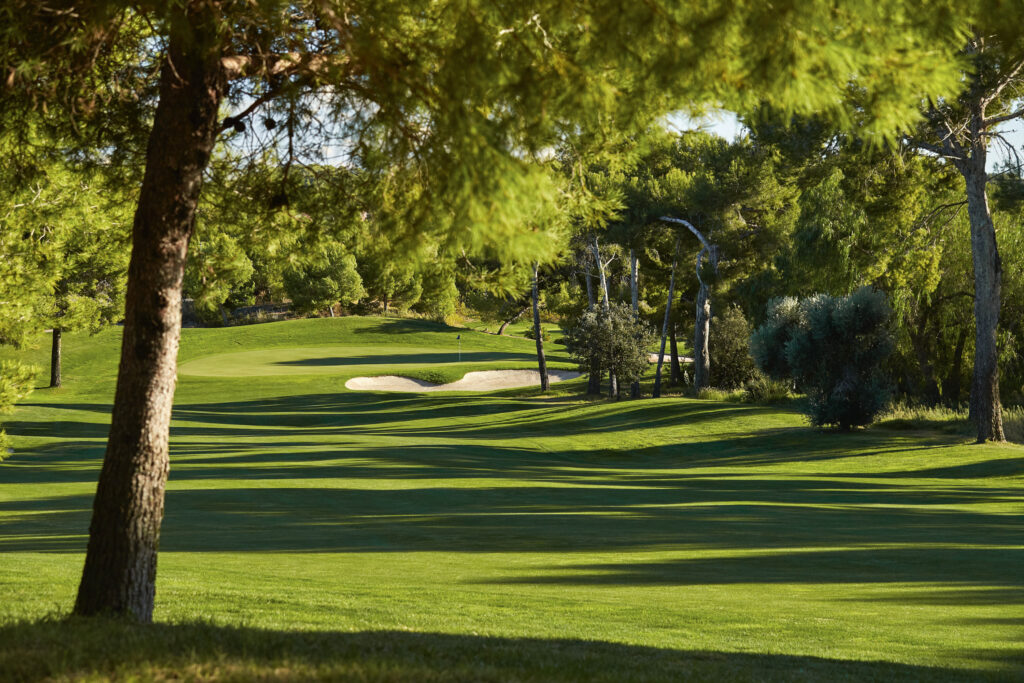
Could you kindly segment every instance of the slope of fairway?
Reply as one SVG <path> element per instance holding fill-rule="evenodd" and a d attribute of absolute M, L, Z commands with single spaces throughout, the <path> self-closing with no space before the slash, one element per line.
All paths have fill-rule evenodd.
<path fill-rule="evenodd" d="M 1020 679 L 1024 670 L 1024 447 L 968 444 L 954 435 L 873 429 L 844 435 L 811 429 L 795 413 L 775 408 L 673 398 L 622 402 L 588 401 L 570 393 L 543 398 L 533 389 L 497 394 L 374 394 L 343 391 L 347 371 L 233 376 L 181 374 L 172 430 L 171 463 L 157 587 L 157 627 L 137 631 L 116 623 L 38 621 L 71 608 L 83 557 L 92 497 L 104 447 L 118 346 L 117 329 L 89 338 L 69 335 L 65 389 L 39 390 L 5 420 L 18 451 L 0 465 L 0 679 L 183 678 L 393 680 L 925 680 Z M 356 318 L 185 332 L 182 367 L 210 357 L 272 349 L 321 349 L 312 359 L 341 358 L 334 348 L 382 349 L 407 360 L 448 346 L 461 333 L 463 353 L 531 354 L 533 343 L 409 321 Z M 450 364 L 451 375 L 487 368 L 489 361 Z M 371 363 L 385 374 L 401 374 L 410 362 Z M 339 364 L 362 376 L 366 366 Z"/>
<path fill-rule="evenodd" d="M 433 367 L 439 364 L 457 364 L 506 363 L 511 365 L 525 363 L 536 364 L 536 356 L 531 354 L 493 351 L 467 351 L 463 355 L 453 350 L 407 346 L 392 349 L 385 346 L 326 346 L 322 347 L 274 348 L 208 355 L 182 364 L 178 374 L 217 377 L 232 377 L 309 374 L 335 374 L 350 375 L 354 372 L 382 372 L 398 366 L 410 369 Z"/>

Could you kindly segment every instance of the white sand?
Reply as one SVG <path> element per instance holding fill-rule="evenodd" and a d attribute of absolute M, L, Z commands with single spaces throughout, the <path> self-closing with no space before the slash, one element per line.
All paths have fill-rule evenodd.
<path fill-rule="evenodd" d="M 391 375 L 374 377 L 357 377 L 350 379 L 344 384 L 348 390 L 363 391 L 422 392 L 455 391 L 490 391 L 502 389 L 540 385 L 540 373 L 535 370 L 521 370 L 498 370 L 469 372 L 460 380 L 446 384 L 440 385 L 421 380 Z M 549 380 L 552 383 L 579 377 L 581 373 L 562 370 L 548 370 Z"/>
<path fill-rule="evenodd" d="M 659 353 L 651 353 L 649 356 L 649 363 L 657 363 L 659 358 Z M 679 363 L 690 363 L 694 362 L 694 359 L 690 357 L 679 356 Z M 667 364 L 671 362 L 671 356 L 669 353 L 665 353 L 665 363 Z"/>

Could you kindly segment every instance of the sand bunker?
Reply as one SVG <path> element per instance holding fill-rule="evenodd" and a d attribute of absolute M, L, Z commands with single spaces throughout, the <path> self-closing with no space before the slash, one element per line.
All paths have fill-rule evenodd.
<path fill-rule="evenodd" d="M 522 370 L 498 370 L 469 372 L 460 380 L 446 384 L 440 385 L 421 380 L 401 376 L 356 377 L 348 380 L 345 384 L 346 389 L 358 391 L 427 392 L 450 391 L 486 391 L 540 385 L 540 373 L 535 370 L 520 369 Z M 549 370 L 548 375 L 551 383 L 579 377 L 581 373 L 562 370 Z"/>
<path fill-rule="evenodd" d="M 659 358 L 659 353 L 649 353 L 649 363 L 657 363 Z M 679 363 L 690 363 L 694 362 L 694 359 L 690 357 L 679 356 Z M 666 364 L 670 362 L 671 358 L 670 354 L 666 353 L 665 356 L 665 362 Z"/>

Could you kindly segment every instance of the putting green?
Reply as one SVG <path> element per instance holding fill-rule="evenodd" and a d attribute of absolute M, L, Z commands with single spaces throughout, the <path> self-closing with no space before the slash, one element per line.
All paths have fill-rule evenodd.
<path fill-rule="evenodd" d="M 401 345 L 397 347 L 340 345 L 329 346 L 261 349 L 209 355 L 179 365 L 179 375 L 219 377 L 270 376 L 277 375 L 322 375 L 327 374 L 344 375 L 394 371 L 396 365 L 412 369 L 459 363 L 461 358 L 457 350 L 432 347 L 413 347 Z M 517 363 L 535 361 L 535 357 L 527 353 L 492 351 L 462 351 L 461 364 L 477 364 L 501 362 Z"/>

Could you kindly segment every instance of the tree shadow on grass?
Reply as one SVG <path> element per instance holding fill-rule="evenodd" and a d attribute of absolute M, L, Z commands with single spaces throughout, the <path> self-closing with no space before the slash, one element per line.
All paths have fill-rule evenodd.
<path fill-rule="evenodd" d="M 0 627 L 0 679 L 9 680 L 105 678 L 128 679 L 176 679 L 291 680 L 316 679 L 401 682 L 440 681 L 592 681 L 608 682 L 675 681 L 798 681 L 853 680 L 915 681 L 1006 680 L 1015 673 L 1009 661 L 1001 673 L 885 662 L 864 662 L 807 656 L 668 649 L 587 640 L 481 636 L 399 631 L 321 632 L 268 630 L 202 623 L 157 624 L 142 626 L 104 619 L 71 619 L 12 623 Z"/>
<path fill-rule="evenodd" d="M 299 482 L 292 486 L 235 483 L 201 488 L 184 488 L 171 471 L 161 549 L 182 552 L 480 552 L 537 553 L 669 551 L 680 560 L 668 565 L 624 562 L 613 567 L 580 567 L 564 577 L 565 582 L 773 583 L 773 576 L 809 583 L 845 583 L 871 580 L 919 582 L 976 582 L 993 587 L 1022 585 L 1021 516 L 943 507 L 962 499 L 972 501 L 1006 495 L 1004 490 L 900 492 L 874 486 L 834 488 L 831 482 L 787 479 L 771 490 L 758 489 L 758 481 L 696 478 L 667 487 L 611 487 L 595 484 L 564 487 L 522 481 L 513 486 L 400 486 L 394 489 L 355 488 L 345 483 L 323 486 Z M 92 502 L 89 493 L 0 502 L 0 551 L 82 551 Z M 720 560 L 702 560 L 706 550 L 753 552 Z M 387 476 L 371 469 L 364 475 L 381 479 Z"/>

